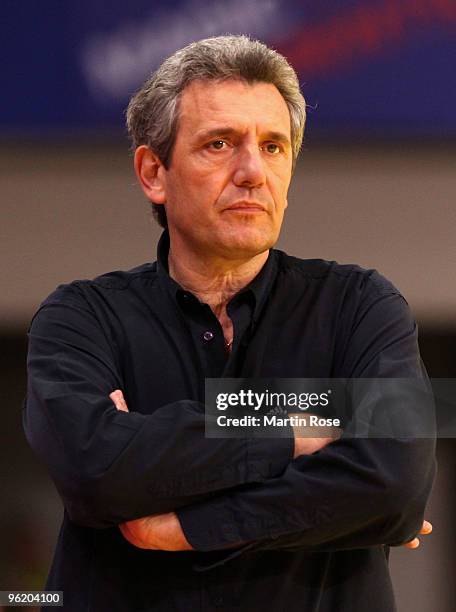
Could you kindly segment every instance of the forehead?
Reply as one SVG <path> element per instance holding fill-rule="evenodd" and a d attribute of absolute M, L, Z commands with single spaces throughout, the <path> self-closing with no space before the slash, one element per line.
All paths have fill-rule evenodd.
<path fill-rule="evenodd" d="M 179 122 L 180 128 L 193 130 L 217 128 L 221 123 L 242 129 L 256 125 L 257 131 L 280 130 L 290 136 L 290 118 L 288 108 L 284 99 L 274 84 L 260 82 L 256 83 L 249 83 L 239 80 L 230 79 L 222 81 L 208 80 L 198 80 L 191 83 L 185 88 L 182 94 L 180 104 Z"/>

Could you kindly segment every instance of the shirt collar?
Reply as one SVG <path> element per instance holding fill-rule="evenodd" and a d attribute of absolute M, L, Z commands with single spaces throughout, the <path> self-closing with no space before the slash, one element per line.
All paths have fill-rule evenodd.
<path fill-rule="evenodd" d="M 256 322 L 262 310 L 277 275 L 277 254 L 275 250 L 271 249 L 267 260 L 256 277 L 233 297 L 229 304 L 235 300 L 239 300 L 244 295 L 247 299 L 252 298 L 254 302 L 253 317 L 254 322 Z M 181 304 L 182 302 L 182 296 L 197 298 L 192 294 L 184 289 L 173 279 L 169 276 L 168 261 L 168 257 L 170 244 L 169 233 L 166 228 L 160 237 L 157 248 L 157 271 L 159 280 L 174 300 Z"/>

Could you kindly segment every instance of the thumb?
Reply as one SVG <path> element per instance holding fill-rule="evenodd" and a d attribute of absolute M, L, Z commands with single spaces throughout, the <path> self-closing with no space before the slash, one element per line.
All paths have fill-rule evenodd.
<path fill-rule="evenodd" d="M 117 410 L 127 412 L 129 412 L 128 407 L 125 401 L 123 394 L 121 390 L 118 389 L 114 391 L 109 395 L 110 398 L 113 402 Z"/>

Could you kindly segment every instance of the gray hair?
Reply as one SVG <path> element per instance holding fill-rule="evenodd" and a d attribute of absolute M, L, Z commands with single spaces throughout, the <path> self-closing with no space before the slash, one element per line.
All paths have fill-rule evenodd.
<path fill-rule="evenodd" d="M 301 93 L 298 79 L 294 70 L 284 57 L 260 42 L 243 35 L 228 35 L 204 39 L 190 44 L 168 57 L 135 94 L 131 99 L 126 112 L 127 126 L 133 149 L 144 144 L 154 151 L 166 168 L 169 166 L 178 126 L 180 96 L 185 88 L 194 80 L 216 80 L 239 79 L 249 83 L 262 82 L 274 84 L 285 100 L 290 114 L 292 155 L 294 168 L 302 143 L 305 121 L 305 101 Z M 162 228 L 167 226 L 165 206 L 152 204 L 153 214 Z"/>

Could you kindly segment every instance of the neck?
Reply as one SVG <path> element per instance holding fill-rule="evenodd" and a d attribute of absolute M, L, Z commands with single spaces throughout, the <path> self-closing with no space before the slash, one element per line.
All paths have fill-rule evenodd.
<path fill-rule="evenodd" d="M 170 233 L 170 248 L 168 260 L 169 275 L 185 289 L 196 295 L 201 302 L 208 304 L 220 323 L 224 337 L 226 351 L 230 353 L 234 337 L 234 330 L 232 322 L 226 311 L 226 307 L 231 298 L 248 284 L 259 272 L 268 258 L 268 250 L 252 256 L 244 254 L 238 258 L 209 255 L 207 249 L 192 249 Z"/>
<path fill-rule="evenodd" d="M 252 257 L 229 260 L 215 259 L 207 257 L 203 258 L 194 256 L 190 253 L 176 253 L 171 244 L 168 261 L 170 276 L 184 288 L 196 295 L 201 302 L 208 304 L 219 319 L 221 314 L 225 311 L 226 305 L 233 296 L 248 284 L 259 272 L 268 258 L 268 250 Z"/>

